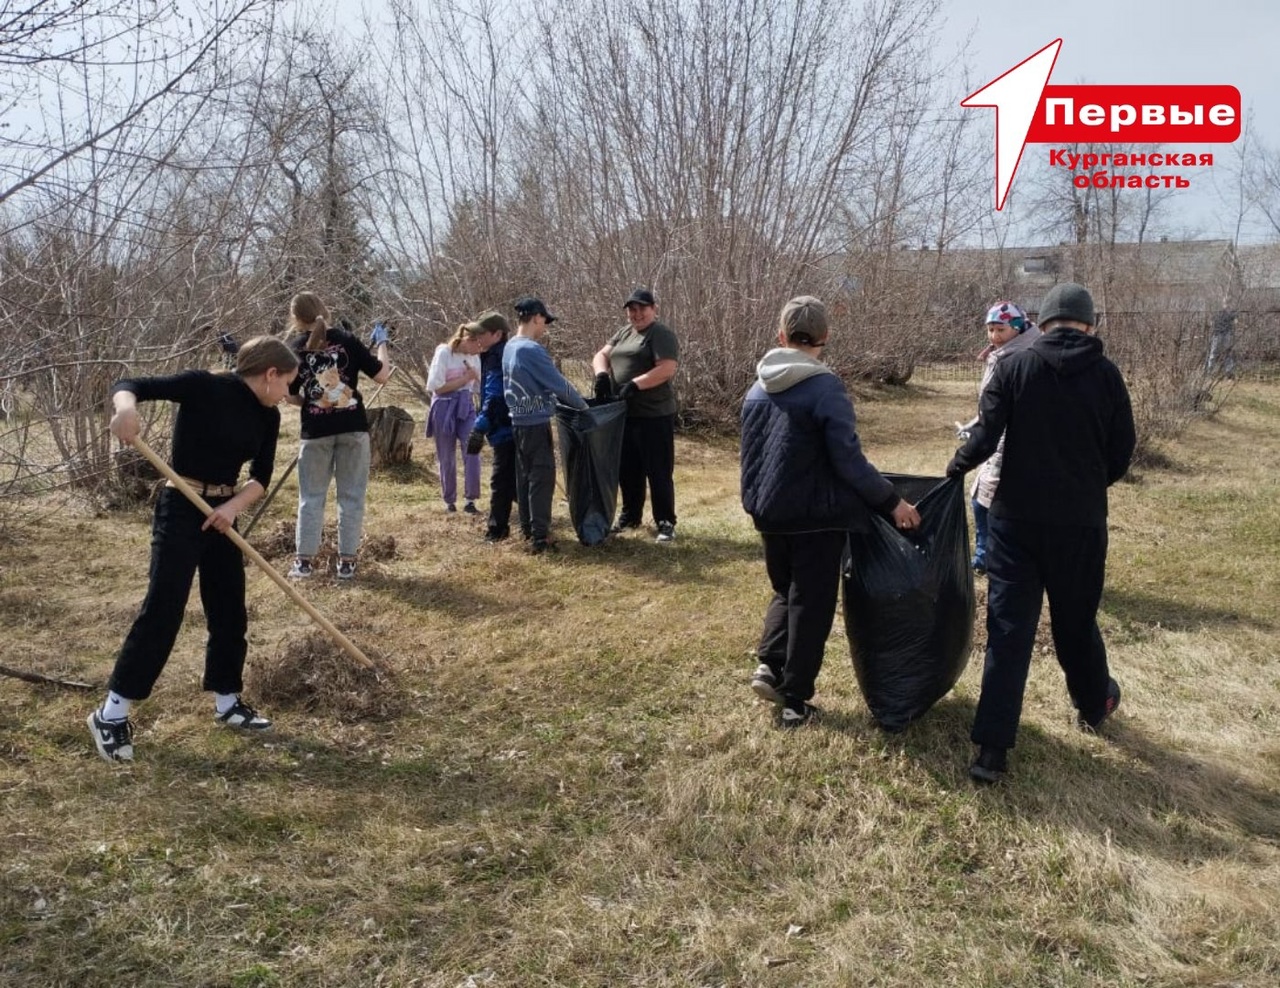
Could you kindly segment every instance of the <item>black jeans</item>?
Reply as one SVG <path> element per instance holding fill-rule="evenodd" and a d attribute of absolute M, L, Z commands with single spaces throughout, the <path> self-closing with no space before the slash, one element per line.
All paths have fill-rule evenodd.
<path fill-rule="evenodd" d="M 491 446 L 492 456 L 492 470 L 490 484 L 490 496 L 489 515 L 487 528 L 488 534 L 500 537 L 509 536 L 511 510 L 517 494 L 516 461 L 515 439 Z"/>
<path fill-rule="evenodd" d="M 774 594 L 767 608 L 758 651 L 759 660 L 768 665 L 780 683 L 779 691 L 789 698 L 808 700 L 814 695 L 816 679 L 821 669 L 826 644 L 834 619 L 843 557 L 847 540 L 844 532 L 826 531 L 800 534 L 762 534 L 767 572 Z"/>
<path fill-rule="evenodd" d="M 1094 720 L 1104 711 L 1109 672 L 1105 647 L 1096 621 L 1104 580 L 1107 540 L 1106 527 L 1058 526 L 1012 521 L 990 514 L 987 551 L 988 586 L 987 645 L 981 691 L 971 735 L 975 744 L 1004 748 L 1014 747 L 1043 598 L 1048 595 L 1052 635 L 1058 662 L 1065 673 L 1067 689 L 1077 710 Z"/>
<path fill-rule="evenodd" d="M 200 531 L 206 517 L 175 488 L 162 489 L 153 516 L 149 585 L 144 601 L 118 655 L 108 687 L 128 700 L 146 700 L 168 660 L 180 628 L 196 570 L 200 574 L 200 593 L 208 627 L 203 684 L 205 690 L 228 694 L 240 692 L 247 647 L 244 567 L 240 551 L 228 537 L 214 530 Z M 209 498 L 215 508 L 229 498 Z"/>
<path fill-rule="evenodd" d="M 522 533 L 535 541 L 545 541 L 548 537 L 555 484 L 555 461 L 550 422 L 538 425 L 514 426 L 517 498 L 520 525 Z"/>
<path fill-rule="evenodd" d="M 646 497 L 646 481 L 652 502 L 654 522 L 676 522 L 674 480 L 674 415 L 649 418 L 627 417 L 624 427 L 619 480 L 622 504 L 619 525 L 634 526 L 642 523 Z"/>

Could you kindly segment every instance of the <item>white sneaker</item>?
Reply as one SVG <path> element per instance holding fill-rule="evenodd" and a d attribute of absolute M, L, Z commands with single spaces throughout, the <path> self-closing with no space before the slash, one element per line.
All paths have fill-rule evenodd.
<path fill-rule="evenodd" d="M 94 740 L 97 751 L 103 759 L 109 762 L 133 760 L 132 727 L 130 720 L 110 721 L 102 718 L 97 708 L 87 716 L 86 721 Z"/>
<path fill-rule="evenodd" d="M 254 731 L 267 730 L 272 726 L 271 721 L 261 716 L 241 699 L 237 699 L 236 703 L 227 711 L 221 714 L 214 713 L 216 721 L 222 725 L 242 730 Z"/>

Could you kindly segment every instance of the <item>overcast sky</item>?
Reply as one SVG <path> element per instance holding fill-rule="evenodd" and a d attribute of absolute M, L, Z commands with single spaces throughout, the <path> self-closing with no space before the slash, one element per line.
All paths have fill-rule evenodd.
<path fill-rule="evenodd" d="M 959 55 L 977 77 L 976 89 L 1060 37 L 1064 41 L 1049 84 L 1221 84 L 1237 86 L 1254 137 L 1280 150 L 1280 0 L 1158 0 L 1104 4 L 1043 3 L 1032 0 L 945 0 L 944 49 L 960 45 L 971 30 L 972 37 Z M 1223 205 L 1216 186 L 1234 187 L 1234 177 L 1225 163 L 1190 175 L 1193 187 L 1171 202 L 1172 225 L 1207 236 L 1232 236 L 1235 223 L 1234 211 Z M 1049 145 L 1029 145 L 1023 161 L 1033 154 L 1046 161 Z M 1231 145 L 1203 146 L 1225 162 Z M 1024 177 L 1021 168 L 1012 188 L 1015 194 Z M 964 111 L 993 114 L 993 109 Z M 957 92 L 957 102 L 968 93 Z"/>

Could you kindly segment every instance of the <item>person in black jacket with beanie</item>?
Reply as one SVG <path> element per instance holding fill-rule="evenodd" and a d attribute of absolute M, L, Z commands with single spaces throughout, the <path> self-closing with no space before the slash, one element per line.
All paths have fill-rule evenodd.
<path fill-rule="evenodd" d="M 866 459 L 860 446 L 852 403 L 841 379 L 820 360 L 829 335 L 825 308 L 817 298 L 802 295 L 789 301 L 781 311 L 777 343 L 757 365 L 758 379 L 746 395 L 742 411 L 741 442 L 741 498 L 764 542 L 766 569 L 774 594 L 768 606 L 758 652 L 759 665 L 751 683 L 756 694 L 779 705 L 782 726 L 804 725 L 812 715 L 811 699 L 834 617 L 847 532 L 867 530 L 870 510 L 880 511 L 905 530 L 919 526 L 919 514 Z"/>
<path fill-rule="evenodd" d="M 1107 548 L 1107 488 L 1127 472 L 1136 442 L 1131 400 L 1119 369 L 1103 354 L 1103 344 L 1094 334 L 1097 318 L 1091 293 L 1076 283 L 1063 283 L 1052 288 L 1043 299 L 1038 316 L 1042 336 L 1022 352 L 1001 363 L 981 396 L 977 423 L 946 469 L 948 477 L 958 477 L 991 456 L 1003 432 L 1005 440 L 1001 479 L 989 509 L 987 642 L 981 693 L 970 738 L 980 749 L 969 771 L 976 782 L 997 782 L 1007 769 L 1007 750 L 1014 746 L 1043 596 L 1048 593 L 1054 646 L 1081 728 L 1094 730 L 1119 706 L 1120 688 L 1109 672 L 1106 652 L 1096 618 L 1102 592 Z"/>

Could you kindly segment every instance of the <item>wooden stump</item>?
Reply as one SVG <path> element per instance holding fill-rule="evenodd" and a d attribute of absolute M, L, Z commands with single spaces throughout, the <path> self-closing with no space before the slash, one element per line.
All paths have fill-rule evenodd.
<path fill-rule="evenodd" d="M 412 452 L 415 424 L 413 417 L 404 409 L 393 406 L 384 406 L 367 410 L 369 425 L 371 452 L 371 466 L 375 468 L 383 466 L 408 463 Z"/>

